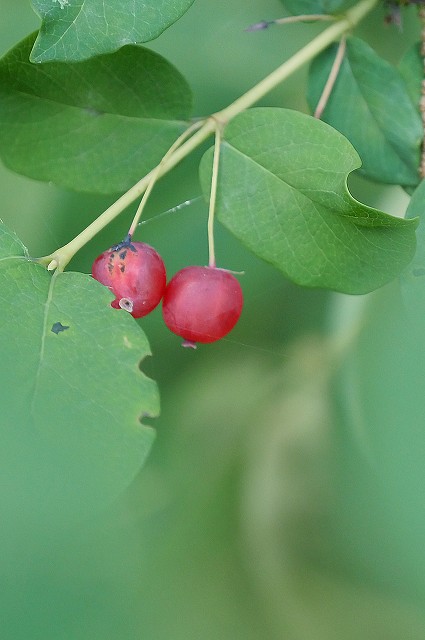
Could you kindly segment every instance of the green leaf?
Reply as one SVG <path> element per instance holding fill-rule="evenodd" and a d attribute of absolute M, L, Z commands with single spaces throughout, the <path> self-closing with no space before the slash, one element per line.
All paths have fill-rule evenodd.
<path fill-rule="evenodd" d="M 420 52 L 420 44 L 418 43 L 409 49 L 402 58 L 399 64 L 399 70 L 405 82 L 408 93 L 413 104 L 419 111 L 419 105 L 421 96 L 421 92 L 423 77 L 423 61 Z"/>
<path fill-rule="evenodd" d="M 285 8 L 293 14 L 295 15 L 310 14 L 338 14 L 356 4 L 358 0 L 283 0 Z"/>
<path fill-rule="evenodd" d="M 334 87 L 324 111 L 322 119 L 332 125 L 347 137 L 357 150 L 362 160 L 362 174 L 379 182 L 406 185 L 416 185 L 418 181 L 418 171 L 421 143 L 423 135 L 421 120 L 417 111 L 412 103 L 404 82 L 398 70 L 381 58 L 362 39 L 350 38 L 347 42 L 347 50 Z M 308 98 L 312 109 L 317 105 L 335 57 L 336 44 L 321 54 L 312 64 L 311 69 Z"/>
<path fill-rule="evenodd" d="M 401 280 L 403 296 L 409 310 L 412 310 L 419 314 L 421 321 L 425 316 L 425 210 L 425 180 L 422 181 L 412 195 L 406 214 L 406 218 L 415 218 L 419 220 L 419 224 L 417 230 L 417 249 L 413 259 L 404 272 Z"/>
<path fill-rule="evenodd" d="M 167 28 L 180 18 L 192 5 L 194 0 L 127 0 L 64 0 L 32 0 L 33 7 L 42 19 L 41 28 L 30 57 L 33 62 L 62 61 L 78 61 L 102 54 L 115 51 L 125 45 L 145 42 L 155 39 Z"/>
<path fill-rule="evenodd" d="M 182 120 L 189 118 L 191 104 L 190 88 L 178 71 L 158 54 L 140 47 L 128 46 L 115 53 L 74 64 L 60 63 L 33 65 L 27 60 L 35 36 L 30 36 L 7 54 L 0 62 L 0 154 L 4 162 L 10 169 L 39 180 L 50 181 L 68 188 L 84 191 L 112 193 L 127 189 L 155 166 L 186 126 Z"/>
<path fill-rule="evenodd" d="M 141 416 L 155 416 L 158 411 L 158 395 L 156 385 L 139 370 L 138 363 L 151 352 L 145 336 L 130 314 L 110 308 L 111 295 L 108 289 L 86 275 L 72 272 L 51 274 L 28 258 L 21 242 L 1 224 L 0 229 L 0 279 L 2 364 L 0 380 L 1 423 L 0 428 L 0 504 L 3 511 L 47 512 L 58 509 L 66 514 L 85 514 L 104 507 L 126 488 L 142 466 L 153 441 L 153 430 L 139 421 Z"/>
<path fill-rule="evenodd" d="M 411 261 L 415 248 L 415 222 L 399 219 L 361 204 L 352 198 L 346 187 L 347 174 L 360 166 L 358 155 L 350 144 L 341 134 L 322 122 L 295 111 L 276 108 L 258 108 L 250 110 L 235 118 L 227 127 L 221 153 L 217 208 L 218 217 L 226 227 L 257 255 L 274 265 L 290 278 L 301 285 L 323 287 L 354 294 L 365 293 L 381 286 L 395 277 Z M 200 173 L 204 194 L 209 195 L 212 155 L 210 148 L 202 159 Z"/>

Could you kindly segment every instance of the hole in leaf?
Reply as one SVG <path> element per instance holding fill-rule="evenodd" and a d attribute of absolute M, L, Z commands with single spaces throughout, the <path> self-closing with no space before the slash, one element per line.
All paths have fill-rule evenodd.
<path fill-rule="evenodd" d="M 51 331 L 56 334 L 58 334 L 70 328 L 69 326 L 63 325 L 62 326 L 61 322 L 55 322 L 52 326 Z"/>

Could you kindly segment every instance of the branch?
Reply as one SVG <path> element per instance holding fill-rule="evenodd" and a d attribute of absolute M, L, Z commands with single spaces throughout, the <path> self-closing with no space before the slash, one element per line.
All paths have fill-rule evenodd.
<path fill-rule="evenodd" d="M 360 0 L 357 5 L 348 10 L 345 15 L 338 19 L 269 75 L 227 107 L 209 117 L 201 127 L 187 140 L 182 144 L 162 162 L 132 187 L 115 202 L 82 232 L 70 242 L 49 255 L 36 260 L 51 270 L 57 269 L 63 270 L 75 253 L 89 241 L 134 201 L 140 197 L 148 187 L 153 178 L 157 178 L 167 173 L 209 137 L 217 130 L 217 123 L 223 127 L 236 116 L 257 102 L 296 71 L 310 61 L 335 41 L 339 41 L 346 33 L 352 29 L 372 10 L 377 6 L 379 0 Z"/>

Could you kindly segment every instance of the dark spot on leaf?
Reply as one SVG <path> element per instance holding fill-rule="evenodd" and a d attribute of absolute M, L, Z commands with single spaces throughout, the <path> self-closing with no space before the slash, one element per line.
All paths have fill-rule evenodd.
<path fill-rule="evenodd" d="M 425 275 L 425 268 L 416 268 L 412 270 L 412 275 L 416 277 L 419 277 Z"/>
<path fill-rule="evenodd" d="M 51 330 L 53 333 L 57 334 L 70 328 L 71 327 L 63 325 L 59 322 L 57 322 L 53 324 Z"/>

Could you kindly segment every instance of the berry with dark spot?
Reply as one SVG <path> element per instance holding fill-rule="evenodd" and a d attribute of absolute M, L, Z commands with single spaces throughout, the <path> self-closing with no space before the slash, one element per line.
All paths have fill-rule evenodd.
<path fill-rule="evenodd" d="M 109 288 L 115 296 L 115 300 L 110 304 L 115 308 L 122 308 L 131 313 L 136 319 L 148 314 L 158 305 L 164 294 L 166 283 L 166 271 L 161 256 L 150 246 L 141 242 L 129 242 L 122 247 L 122 243 L 104 252 L 95 259 L 92 268 L 92 274 L 94 278 Z"/>

